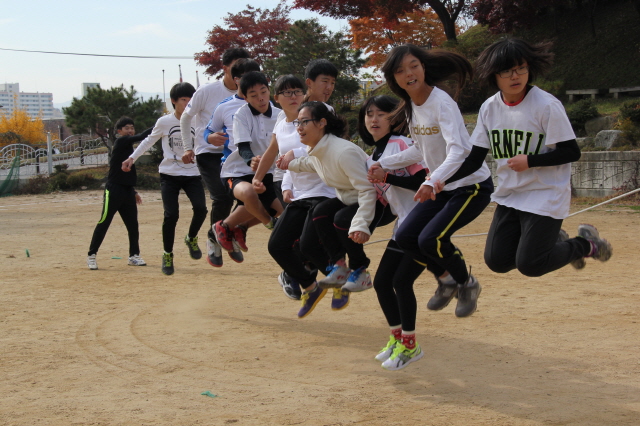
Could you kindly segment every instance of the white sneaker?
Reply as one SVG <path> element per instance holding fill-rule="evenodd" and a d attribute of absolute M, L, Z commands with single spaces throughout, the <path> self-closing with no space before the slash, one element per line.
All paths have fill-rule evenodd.
<path fill-rule="evenodd" d="M 386 346 L 381 349 L 379 353 L 375 357 L 375 359 L 380 362 L 383 362 L 390 358 L 395 348 L 400 341 L 396 339 L 393 335 L 391 335 L 389 341 Z"/>
<path fill-rule="evenodd" d="M 133 266 L 146 266 L 146 262 L 139 256 L 141 255 L 133 255 L 128 258 L 128 265 Z"/>
<path fill-rule="evenodd" d="M 353 292 L 359 292 L 367 290 L 373 287 L 371 277 L 368 271 L 363 267 L 361 267 L 351 272 L 347 281 L 342 287 L 342 290 L 347 290 Z"/>
<path fill-rule="evenodd" d="M 413 350 L 410 350 L 400 343 L 398 343 L 395 348 L 390 358 L 382 363 L 382 367 L 388 370 L 399 370 L 405 367 L 409 364 L 422 358 L 425 354 L 417 343 Z"/>
<path fill-rule="evenodd" d="M 98 266 L 96 260 L 96 254 L 94 254 L 87 257 L 87 264 L 90 270 L 97 270 L 98 268 Z"/>
<path fill-rule="evenodd" d="M 343 265 L 336 264 L 329 267 L 330 271 L 326 277 L 318 281 L 321 288 L 339 288 L 343 286 L 347 281 L 349 275 L 351 271 L 347 266 Z"/>

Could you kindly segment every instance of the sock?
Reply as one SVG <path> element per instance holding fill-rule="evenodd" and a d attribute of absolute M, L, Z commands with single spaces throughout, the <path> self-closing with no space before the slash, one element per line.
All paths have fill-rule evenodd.
<path fill-rule="evenodd" d="M 415 331 L 411 332 L 402 331 L 402 343 L 406 348 L 411 350 L 415 348 L 416 344 Z"/>
<path fill-rule="evenodd" d="M 456 283 L 456 282 L 452 275 L 450 274 L 443 278 L 444 277 L 440 277 L 439 279 L 440 281 L 441 282 L 446 285 L 455 285 Z"/>
<path fill-rule="evenodd" d="M 400 341 L 402 338 L 402 330 L 401 326 L 396 326 L 398 327 L 391 327 L 391 333 L 394 337 L 396 340 Z"/>
<path fill-rule="evenodd" d="M 346 267 L 346 263 L 344 258 L 343 258 L 339 260 L 335 263 L 337 265 Z"/>

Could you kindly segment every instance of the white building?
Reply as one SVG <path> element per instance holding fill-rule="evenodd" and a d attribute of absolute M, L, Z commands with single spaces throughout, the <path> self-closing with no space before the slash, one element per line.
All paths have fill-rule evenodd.
<path fill-rule="evenodd" d="M 101 83 L 82 83 L 82 97 L 85 97 L 87 94 L 88 88 L 98 88 L 100 84 Z"/>
<path fill-rule="evenodd" d="M 19 87 L 19 83 L 8 83 L 6 84 L 0 84 L 0 106 L 1 104 L 0 112 L 8 114 L 12 114 L 16 108 L 25 110 L 29 115 L 34 117 L 40 115 L 44 118 L 51 118 L 54 116 L 53 97 L 52 93 L 36 93 L 20 92 Z"/>

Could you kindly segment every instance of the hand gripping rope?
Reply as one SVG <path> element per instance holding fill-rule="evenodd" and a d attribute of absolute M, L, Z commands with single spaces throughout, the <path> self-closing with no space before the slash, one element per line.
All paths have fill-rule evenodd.
<path fill-rule="evenodd" d="M 636 189 L 628 192 L 605 201 L 601 203 L 595 205 L 573 213 L 566 217 L 571 217 L 583 213 L 587 211 L 614 201 L 628 196 L 638 192 L 640 192 L 640 188 Z M 477 234 L 453 235 L 452 238 L 471 237 L 487 235 L 489 233 L 475 233 Z M 379 240 L 373 241 L 363 244 L 366 245 L 373 244 L 381 242 L 389 241 L 391 239 L 383 239 Z"/>

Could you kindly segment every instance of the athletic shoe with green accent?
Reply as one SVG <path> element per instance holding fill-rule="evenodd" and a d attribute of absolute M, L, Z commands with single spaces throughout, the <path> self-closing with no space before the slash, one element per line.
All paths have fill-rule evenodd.
<path fill-rule="evenodd" d="M 302 302 L 302 306 L 297 314 L 299 318 L 303 318 L 310 314 L 314 309 L 320 300 L 326 295 L 327 289 L 323 289 L 317 284 L 315 289 L 309 292 L 303 292 L 301 298 Z"/>
<path fill-rule="evenodd" d="M 382 367 L 388 370 L 399 370 L 405 367 L 409 364 L 422 358 L 424 354 L 417 342 L 414 349 L 407 349 L 402 343 L 398 342 L 391 355 L 387 360 L 382 363 Z"/>
<path fill-rule="evenodd" d="M 586 265 L 586 261 L 584 257 L 571 261 L 570 263 L 576 270 L 583 269 Z M 569 240 L 570 238 L 566 231 L 565 232 L 562 228 L 559 233 L 558 240 L 558 242 L 561 242 Z"/>
<path fill-rule="evenodd" d="M 331 305 L 331 310 L 341 310 L 347 307 L 349 303 L 350 292 L 346 290 L 342 290 L 334 287 Z"/>
<path fill-rule="evenodd" d="M 133 266 L 146 266 L 146 262 L 142 259 L 140 255 L 133 255 L 128 258 L 128 265 Z"/>
<path fill-rule="evenodd" d="M 89 255 L 87 258 L 87 264 L 90 270 L 97 270 L 98 268 L 97 262 L 96 259 L 96 254 L 92 254 L 94 255 Z"/>
<path fill-rule="evenodd" d="M 388 342 L 386 346 L 382 348 L 379 352 L 375 357 L 377 361 L 383 362 L 390 358 L 393 352 L 397 345 L 401 343 L 400 341 L 396 339 L 393 335 L 391 335 Z"/>
<path fill-rule="evenodd" d="M 473 275 L 469 275 L 468 281 L 464 284 L 459 284 L 457 289 L 458 299 L 455 314 L 458 317 L 467 317 L 473 314 L 477 308 L 477 301 L 482 289 L 478 281 Z"/>
<path fill-rule="evenodd" d="M 272 216 L 269 222 L 269 223 L 263 225 L 268 229 L 271 230 L 273 230 L 277 222 L 278 218 Z"/>
<path fill-rule="evenodd" d="M 173 257 L 173 253 L 165 253 L 163 254 L 162 263 L 162 272 L 166 275 L 172 275 L 174 272 Z"/>
<path fill-rule="evenodd" d="M 202 255 L 202 253 L 198 245 L 198 237 L 196 236 L 190 239 L 188 235 L 186 235 L 184 241 L 187 246 L 188 247 L 191 258 L 196 260 L 201 259 Z"/>
<path fill-rule="evenodd" d="M 586 257 L 590 257 L 603 262 L 609 260 L 612 254 L 612 246 L 607 240 L 600 238 L 599 233 L 593 225 L 587 224 L 581 224 L 578 228 L 578 236 L 587 239 L 591 244 L 591 251 Z"/>

